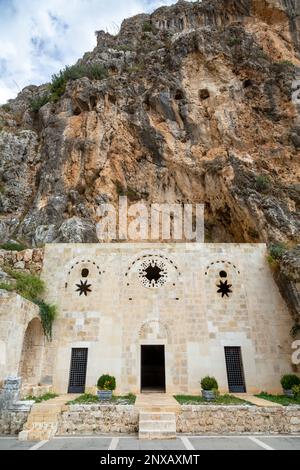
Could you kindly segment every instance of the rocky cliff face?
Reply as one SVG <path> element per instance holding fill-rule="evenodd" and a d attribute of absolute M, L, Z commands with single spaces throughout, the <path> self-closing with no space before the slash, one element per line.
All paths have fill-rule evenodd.
<path fill-rule="evenodd" d="M 97 205 L 104 201 L 115 201 L 120 194 L 150 202 L 204 202 L 206 206 L 206 236 L 209 241 L 234 242 L 284 241 L 294 244 L 299 240 L 300 219 L 299 215 L 300 89 L 300 2 L 296 0 L 203 0 L 202 3 L 180 1 L 172 7 L 162 7 L 150 15 L 139 15 L 124 21 L 119 34 L 112 36 L 101 31 L 97 33 L 97 47 L 80 59 L 79 64 L 103 64 L 108 76 L 101 80 L 80 79 L 69 81 L 65 92 L 57 102 L 49 102 L 37 112 L 32 110 L 31 101 L 44 95 L 48 86 L 28 87 L 14 100 L 0 110 L 0 240 L 19 239 L 38 246 L 46 242 L 96 242 L 95 226 Z"/>

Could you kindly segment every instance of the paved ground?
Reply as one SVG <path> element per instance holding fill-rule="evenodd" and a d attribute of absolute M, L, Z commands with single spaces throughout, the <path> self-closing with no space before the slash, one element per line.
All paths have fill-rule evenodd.
<path fill-rule="evenodd" d="M 81 436 L 79 437 L 65 437 L 61 438 L 57 437 L 50 441 L 34 442 L 21 442 L 13 437 L 8 437 L 0 438 L 0 451 L 3 450 L 116 450 L 120 451 L 129 450 L 217 450 L 300 450 L 300 436 L 220 436 L 216 437 L 198 436 L 183 436 L 171 441 L 140 441 L 135 437 L 130 436 L 126 437 L 94 437 Z"/>

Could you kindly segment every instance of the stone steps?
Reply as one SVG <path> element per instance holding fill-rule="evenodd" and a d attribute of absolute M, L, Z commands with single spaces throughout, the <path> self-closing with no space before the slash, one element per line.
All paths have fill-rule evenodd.
<path fill-rule="evenodd" d="M 140 412 L 139 419 L 139 439 L 146 439 L 150 440 L 159 439 L 176 439 L 176 417 L 175 413 L 167 412 L 156 412 L 153 411 L 149 412 Z"/>
<path fill-rule="evenodd" d="M 75 395 L 68 395 L 54 398 L 54 399 L 39 404 L 35 404 L 32 408 L 27 421 L 22 432 L 19 433 L 19 440 L 26 441 L 26 440 L 35 441 L 48 440 L 54 437 L 57 431 L 59 416 L 65 407 L 65 403 L 75 398 Z"/>

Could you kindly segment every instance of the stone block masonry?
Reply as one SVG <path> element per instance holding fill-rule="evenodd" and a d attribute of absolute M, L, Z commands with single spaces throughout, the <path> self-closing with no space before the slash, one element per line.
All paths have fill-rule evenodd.
<path fill-rule="evenodd" d="M 300 433 L 300 406 L 276 407 L 266 407 L 262 408 L 254 406 L 201 406 L 183 405 L 180 412 L 177 417 L 177 433 L 202 434 L 239 434 L 246 433 L 285 434 Z"/>
<path fill-rule="evenodd" d="M 18 435 L 22 430 L 28 418 L 29 413 L 29 409 L 26 411 L 21 411 L 5 410 L 0 413 L 0 435 Z"/>
<path fill-rule="evenodd" d="M 12 269 L 18 271 L 30 273 L 35 274 L 40 274 L 42 269 L 44 252 L 43 253 L 43 249 L 28 249 L 20 252 L 12 251 L 0 250 L 0 266 L 7 265 Z"/>
<path fill-rule="evenodd" d="M 247 433 L 254 434 L 258 433 L 271 434 L 295 434 L 300 432 L 300 406 L 278 407 L 232 406 L 220 406 L 210 405 L 202 406 L 182 405 L 178 411 L 176 421 L 176 433 L 199 434 L 238 434 Z M 109 433 L 137 433 L 139 425 L 139 411 L 135 406 L 109 405 L 70 405 L 62 412 L 58 425 L 57 435 L 83 435 Z"/>
<path fill-rule="evenodd" d="M 176 426 L 177 433 L 194 434 L 214 434 L 218 435 L 247 433 L 252 434 L 295 434 L 300 433 L 300 406 L 276 407 L 234 406 L 218 406 L 210 405 L 202 406 L 182 405 L 177 413 Z M 137 433 L 139 426 L 139 411 L 135 406 L 111 405 L 102 405 L 69 405 L 64 408 L 59 416 L 56 434 L 61 436 L 109 434 L 113 433 L 128 434 Z M 16 411 L 8 410 L 0 413 L 0 435 L 17 435 L 23 429 L 28 418 L 29 411 Z"/>
<path fill-rule="evenodd" d="M 139 412 L 135 407 L 130 405 L 126 406 L 122 405 L 70 405 L 67 410 L 62 412 L 58 426 L 57 435 L 83 435 L 109 433 L 120 433 L 129 434 L 138 432 Z"/>

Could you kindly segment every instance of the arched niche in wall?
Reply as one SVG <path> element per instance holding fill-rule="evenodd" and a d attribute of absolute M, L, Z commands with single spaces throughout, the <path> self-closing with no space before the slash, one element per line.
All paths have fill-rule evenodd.
<path fill-rule="evenodd" d="M 97 262 L 90 259 L 81 258 L 77 260 L 73 260 L 68 269 L 66 274 L 65 283 L 65 291 L 70 294 L 75 298 L 78 297 L 82 297 L 84 298 L 92 295 L 95 290 L 98 287 L 101 276 L 104 272 L 100 267 Z"/>
<path fill-rule="evenodd" d="M 29 323 L 25 331 L 19 369 L 19 373 L 22 378 L 22 385 L 33 385 L 35 386 L 39 384 L 41 377 L 41 372 L 45 339 L 42 325 L 39 318 L 34 318 Z"/>

